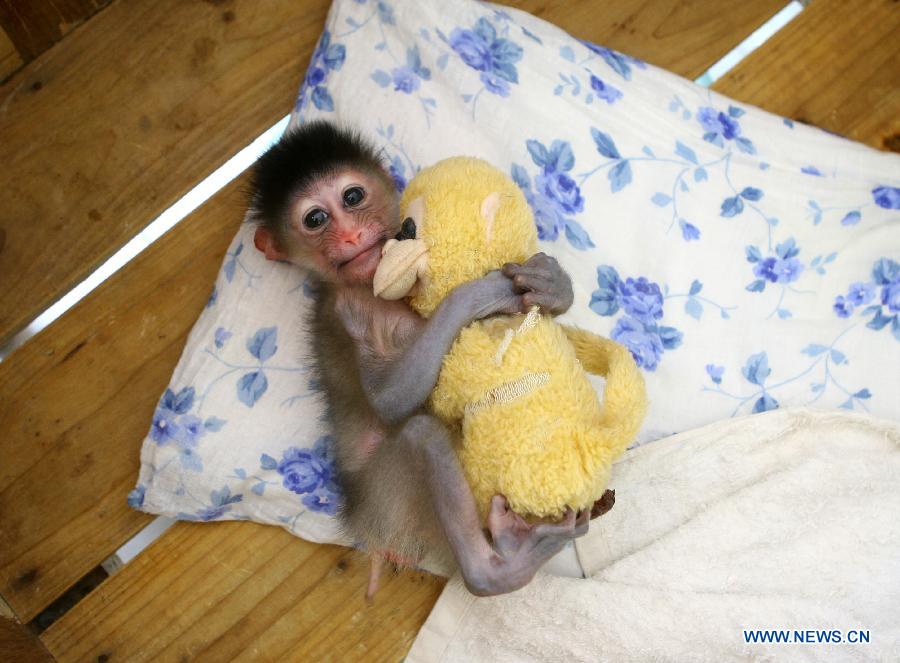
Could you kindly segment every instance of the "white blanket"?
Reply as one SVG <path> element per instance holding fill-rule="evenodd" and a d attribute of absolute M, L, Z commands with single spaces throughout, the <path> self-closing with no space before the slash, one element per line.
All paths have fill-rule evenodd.
<path fill-rule="evenodd" d="M 854 415 L 795 409 L 724 421 L 633 450 L 616 467 L 617 504 L 611 512 L 592 524 L 590 535 L 577 544 L 580 559 L 591 580 L 576 580 L 542 575 L 519 593 L 476 600 L 455 577 L 448 585 L 413 646 L 407 661 L 597 661 L 850 660 L 899 661 L 900 653 L 900 424 Z M 755 636 L 788 638 L 780 643 L 746 642 Z M 758 635 L 772 629 L 780 635 Z"/>

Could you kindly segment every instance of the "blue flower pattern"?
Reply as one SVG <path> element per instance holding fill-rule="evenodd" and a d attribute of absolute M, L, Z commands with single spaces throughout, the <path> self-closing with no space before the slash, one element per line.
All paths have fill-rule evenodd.
<path fill-rule="evenodd" d="M 260 459 L 260 469 L 264 471 L 275 471 L 280 476 L 283 488 L 300 496 L 302 505 L 311 511 L 323 513 L 327 515 L 335 515 L 340 505 L 341 492 L 337 482 L 333 448 L 334 440 L 330 435 L 319 437 L 311 449 L 301 448 L 291 446 L 284 451 L 280 461 L 264 453 Z M 254 476 L 259 482 L 252 488 L 256 494 L 261 495 L 269 482 Z"/>
<path fill-rule="evenodd" d="M 201 472 L 204 467 L 196 449 L 201 438 L 208 432 L 218 432 L 227 421 L 211 416 L 204 420 L 189 411 L 195 406 L 195 391 L 193 387 L 187 386 L 176 392 L 169 388 L 163 394 L 153 415 L 149 437 L 159 446 L 171 444 L 177 449 L 181 467 L 186 471 Z"/>
<path fill-rule="evenodd" d="M 719 110 L 709 106 L 700 107 L 697 112 L 697 120 L 705 131 L 703 139 L 719 147 L 724 147 L 726 141 L 732 141 L 740 151 L 749 154 L 755 154 L 756 150 L 752 142 L 747 138 L 741 135 L 741 127 L 738 119 L 746 112 L 733 105 L 728 107 L 727 112 Z"/>
<path fill-rule="evenodd" d="M 862 239 L 864 232 L 882 232 L 900 222 L 900 170 L 882 159 L 883 168 L 857 169 L 842 144 L 827 136 L 836 158 L 821 149 L 793 157 L 779 143 L 816 135 L 815 130 L 782 118 L 771 118 L 705 90 L 684 84 L 632 57 L 598 45 L 577 42 L 500 9 L 463 3 L 435 17 L 389 0 L 339 2 L 312 56 L 297 102 L 294 121 L 340 117 L 374 137 L 393 182 L 401 192 L 421 168 L 451 153 L 476 153 L 485 137 L 488 157 L 511 174 L 532 208 L 542 249 L 556 255 L 571 273 L 577 292 L 572 321 L 624 343 L 646 375 L 655 430 L 684 428 L 681 412 L 705 412 L 706 421 L 796 405 L 837 406 L 891 416 L 898 396 L 872 364 L 888 367 L 900 357 L 900 250 L 888 233 L 875 254 Z M 281 282 L 292 306 L 308 307 L 314 284 L 303 274 L 280 280 L 252 248 L 252 235 L 245 226 L 228 251 L 191 342 L 200 349 L 183 361 L 151 417 L 140 481 L 127 498 L 131 506 L 158 512 L 160 486 L 172 486 L 170 515 L 197 521 L 264 517 L 302 535 L 333 540 L 331 519 L 341 505 L 330 438 L 312 408 L 316 400 L 297 331 L 281 319 L 235 317 L 235 301 L 278 299 Z M 297 426 L 250 443 L 242 423 L 290 412 Z M 221 454 L 245 448 L 248 455 L 221 468 Z M 445 140 L 448 131 L 463 138 L 455 152 Z M 562 122 L 534 122 L 538 111 Z M 358 97 L 380 101 L 360 109 Z M 781 177 L 791 177 L 794 189 L 787 192 Z M 674 395 L 666 385 L 685 385 Z"/>
<path fill-rule="evenodd" d="M 510 85 L 519 83 L 518 72 L 515 65 L 522 57 L 522 48 L 512 40 L 499 36 L 496 28 L 487 18 L 479 18 L 471 30 L 456 28 L 450 33 L 449 42 L 451 47 L 465 64 L 480 73 L 479 78 L 489 92 L 505 97 L 510 95 Z"/>
<path fill-rule="evenodd" d="M 849 318 L 856 313 L 870 318 L 865 326 L 876 331 L 889 328 L 895 339 L 900 341 L 900 263 L 889 258 L 881 258 L 873 265 L 870 282 L 855 282 L 850 284 L 846 294 L 836 296 L 832 309 L 839 318 Z"/>
<path fill-rule="evenodd" d="M 621 310 L 626 314 L 618 319 L 611 335 L 613 339 L 628 347 L 637 364 L 648 371 L 655 371 L 665 350 L 673 350 L 681 345 L 683 333 L 675 328 L 658 324 L 663 315 L 664 296 L 658 285 L 644 277 L 622 279 L 612 266 L 602 265 L 597 268 L 597 289 L 592 293 L 590 308 L 600 316 L 612 316 Z"/>
<path fill-rule="evenodd" d="M 751 245 L 746 247 L 745 252 L 746 259 L 752 266 L 753 275 L 757 278 L 746 286 L 747 292 L 764 292 L 768 283 L 781 285 L 779 301 L 769 317 L 776 314 L 783 319 L 791 317 L 791 311 L 782 305 L 788 291 L 801 294 L 811 294 L 811 291 L 802 291 L 789 285 L 797 281 L 807 268 L 797 257 L 800 251 L 793 237 L 776 246 L 774 255 L 764 256 L 758 247 Z M 824 257 L 818 255 L 810 262 L 810 267 L 818 274 L 825 274 L 827 265 L 835 260 L 837 252 Z"/>
<path fill-rule="evenodd" d="M 573 217 L 584 210 L 584 200 L 580 188 L 569 174 L 575 163 L 570 143 L 559 140 L 553 141 L 549 148 L 539 141 L 533 139 L 525 142 L 533 163 L 541 169 L 532 179 L 524 167 L 514 164 L 511 169 L 511 175 L 523 192 L 533 211 L 539 240 L 555 241 L 562 231 L 571 245 L 579 250 L 595 247 L 587 232 Z"/>

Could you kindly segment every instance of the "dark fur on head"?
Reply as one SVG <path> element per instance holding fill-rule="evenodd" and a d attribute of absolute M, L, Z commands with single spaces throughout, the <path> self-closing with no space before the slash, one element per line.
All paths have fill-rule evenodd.
<path fill-rule="evenodd" d="M 311 185 L 320 179 L 334 174 L 347 166 L 379 175 L 388 187 L 393 187 L 374 146 L 358 132 L 320 120 L 303 124 L 289 131 L 259 158 L 253 168 L 251 183 L 250 207 L 255 221 L 269 230 L 280 244 L 285 235 L 288 207 L 293 197 L 304 194 Z"/>

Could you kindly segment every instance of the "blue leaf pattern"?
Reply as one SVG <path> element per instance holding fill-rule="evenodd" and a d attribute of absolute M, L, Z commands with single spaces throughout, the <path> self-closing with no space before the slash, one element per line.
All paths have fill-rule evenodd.
<path fill-rule="evenodd" d="M 253 371 L 242 376 L 237 383 L 237 393 L 240 401 L 249 407 L 253 407 L 266 391 L 268 388 L 268 381 L 263 371 Z"/>
<path fill-rule="evenodd" d="M 251 355 L 264 362 L 271 358 L 277 350 L 276 340 L 277 340 L 277 327 L 260 328 L 247 342 L 246 346 Z"/>
<path fill-rule="evenodd" d="M 299 112 L 307 107 L 310 102 L 317 110 L 331 113 L 334 109 L 334 103 L 326 85 L 331 73 L 340 71 L 346 57 L 346 47 L 340 43 L 332 42 L 331 31 L 325 30 L 313 54 L 296 103 L 295 111 Z"/>

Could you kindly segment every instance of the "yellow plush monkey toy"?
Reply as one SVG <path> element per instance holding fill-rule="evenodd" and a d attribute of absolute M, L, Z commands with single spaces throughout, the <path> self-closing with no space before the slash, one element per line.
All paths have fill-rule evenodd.
<path fill-rule="evenodd" d="M 516 514 L 558 518 L 568 507 L 576 511 L 590 507 L 604 492 L 613 462 L 633 440 L 644 417 L 647 403 L 643 379 L 628 349 L 610 340 L 559 324 L 536 307 L 527 314 L 499 315 L 473 323 L 463 330 L 444 359 L 438 382 L 428 403 L 432 412 L 457 434 L 459 457 L 481 513 L 486 514 L 492 495 L 503 494 Z M 506 262 L 523 262 L 537 251 L 537 236 L 531 211 L 519 187 L 501 171 L 480 159 L 459 157 L 444 160 L 417 174 L 408 184 L 401 201 L 401 218 L 413 218 L 417 237 L 387 242 L 374 282 L 375 294 L 389 300 L 407 297 L 412 308 L 426 318 L 455 286 L 500 268 Z M 606 377 L 602 405 L 585 371 Z"/>

